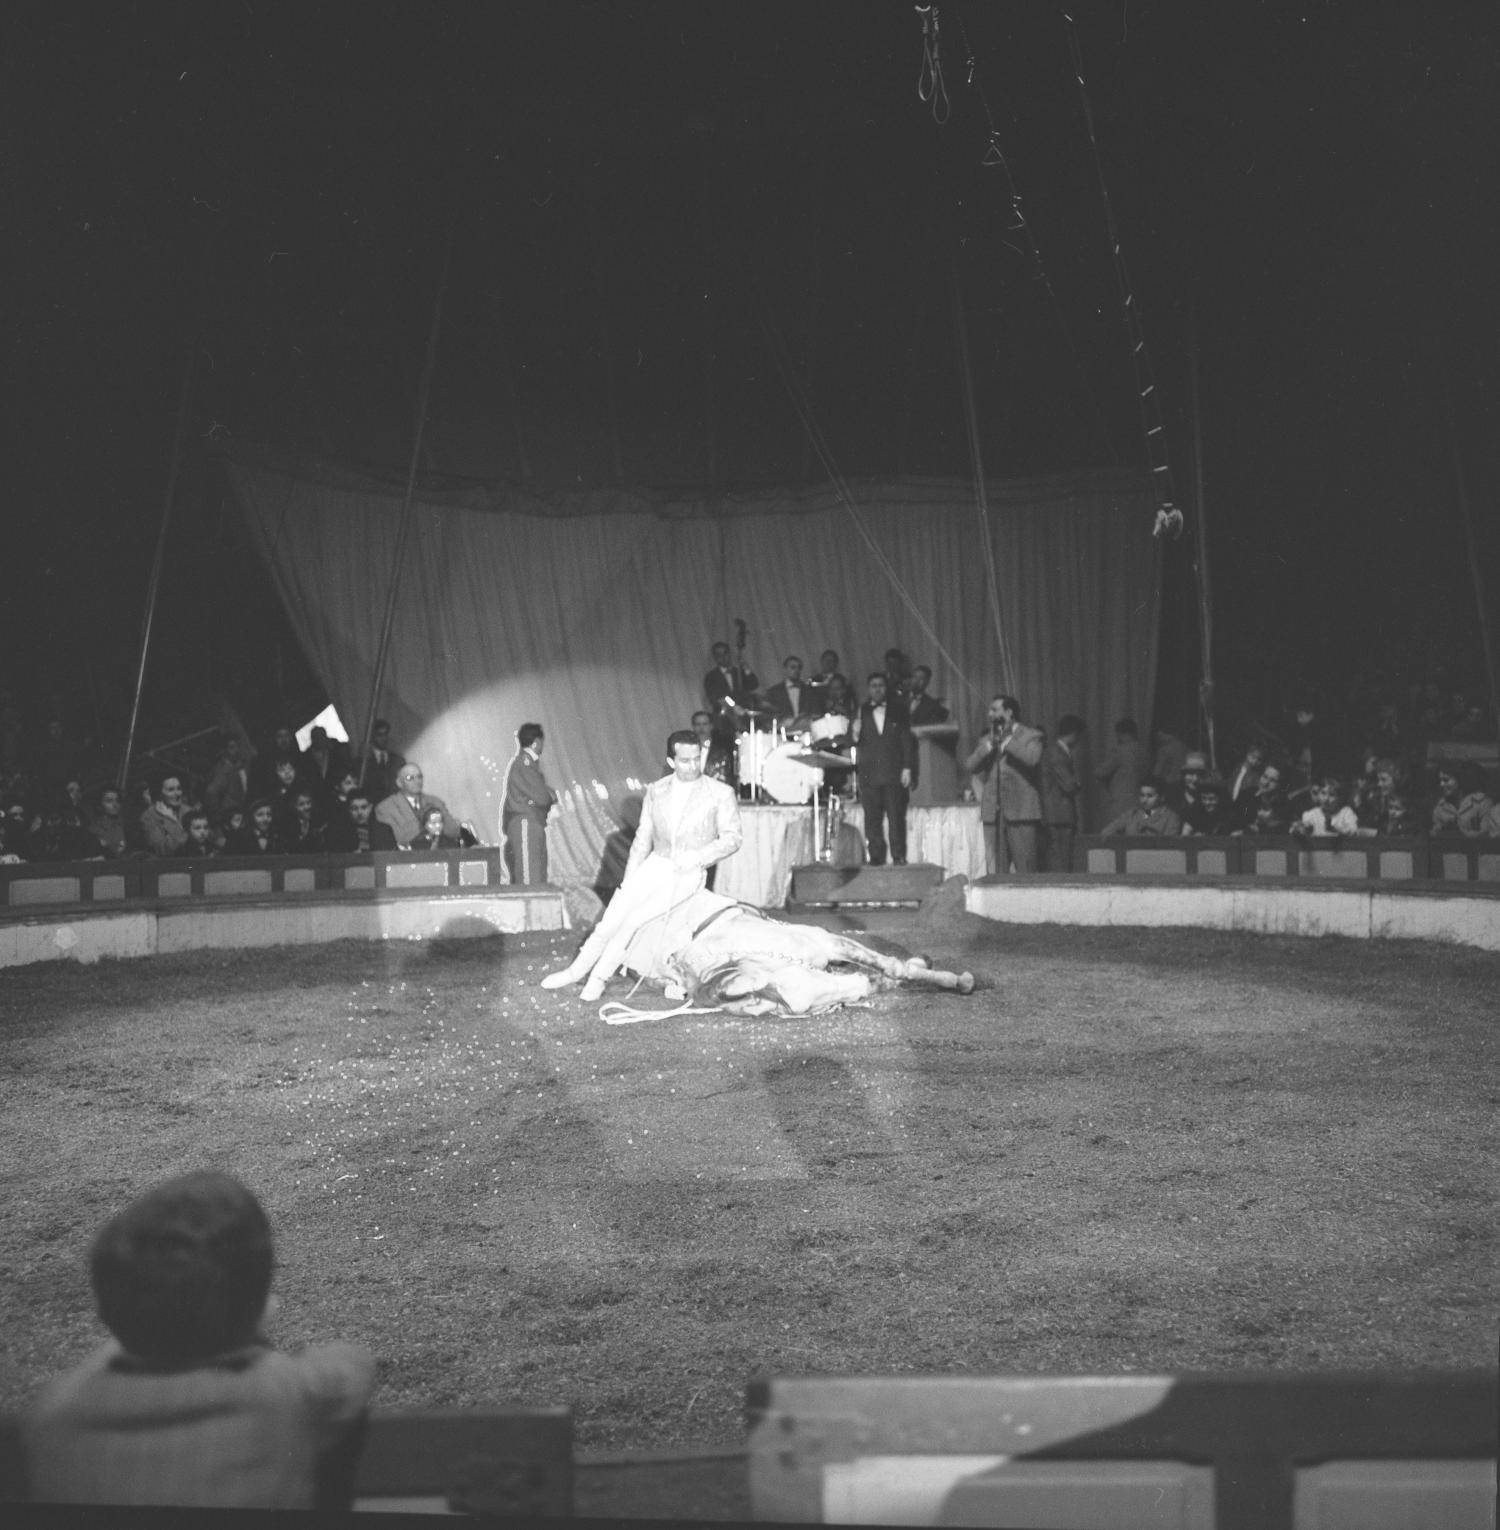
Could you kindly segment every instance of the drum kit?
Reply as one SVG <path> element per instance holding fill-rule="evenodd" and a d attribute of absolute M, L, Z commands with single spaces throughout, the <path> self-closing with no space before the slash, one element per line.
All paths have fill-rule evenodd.
<path fill-rule="evenodd" d="M 837 713 L 813 720 L 808 727 L 790 731 L 774 716 L 766 728 L 757 727 L 758 719 L 768 714 L 752 712 L 750 728 L 737 737 L 737 767 L 741 790 L 751 801 L 791 806 L 811 806 L 813 812 L 815 856 L 820 861 L 832 860 L 844 804 L 838 791 L 823 791 L 825 770 L 849 771 L 855 764 L 854 755 L 834 752 L 841 743 L 847 743 L 852 729 L 849 719 Z"/>

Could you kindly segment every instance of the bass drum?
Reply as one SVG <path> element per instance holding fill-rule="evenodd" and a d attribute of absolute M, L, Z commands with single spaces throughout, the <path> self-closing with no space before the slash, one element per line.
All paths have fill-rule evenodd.
<path fill-rule="evenodd" d="M 810 803 L 821 781 L 822 771 L 817 767 L 804 764 L 793 758 L 797 754 L 803 752 L 804 746 L 795 742 L 781 745 L 769 753 L 763 765 L 762 778 L 763 789 L 772 801 L 785 805 L 805 805 Z"/>
<path fill-rule="evenodd" d="M 739 785 L 743 789 L 762 783 L 765 763 L 772 750 L 774 739 L 771 733 L 752 730 L 740 734 L 736 741 L 736 768 Z"/>

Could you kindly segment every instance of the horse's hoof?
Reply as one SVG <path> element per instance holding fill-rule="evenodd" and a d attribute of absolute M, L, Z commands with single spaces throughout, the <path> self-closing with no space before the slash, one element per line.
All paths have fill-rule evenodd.
<path fill-rule="evenodd" d="M 966 971 L 959 974 L 957 992 L 966 995 L 972 993 L 975 987 L 975 979 L 972 973 Z"/>

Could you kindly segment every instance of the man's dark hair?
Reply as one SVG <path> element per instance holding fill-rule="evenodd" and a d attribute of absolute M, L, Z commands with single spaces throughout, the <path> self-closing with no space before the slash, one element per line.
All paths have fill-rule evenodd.
<path fill-rule="evenodd" d="M 879 680 L 883 683 L 887 682 L 888 676 L 885 671 L 873 671 L 867 677 L 867 686 L 870 681 Z"/>
<path fill-rule="evenodd" d="M 1013 716 L 1018 718 L 1021 714 L 1021 707 L 1017 698 L 1005 693 L 997 693 L 993 699 L 1002 704 L 1005 710 Z"/>
<path fill-rule="evenodd" d="M 520 747 L 524 749 L 544 737 L 544 731 L 541 725 L 533 722 L 522 723 L 518 731 L 517 736 Z"/>
<path fill-rule="evenodd" d="M 697 751 L 701 746 L 698 737 L 691 729 L 678 729 L 670 733 L 667 740 L 666 752 L 669 760 L 674 759 L 677 746 L 684 743 Z"/>
<path fill-rule="evenodd" d="M 1159 775 L 1151 774 L 1144 777 L 1140 783 L 1140 787 L 1148 787 L 1155 791 L 1158 796 L 1165 797 L 1168 791 L 1166 782 Z"/>
<path fill-rule="evenodd" d="M 932 679 L 932 671 L 930 667 L 924 664 L 915 665 L 912 672 L 913 677 L 919 673 L 926 675 L 929 681 Z"/>
<path fill-rule="evenodd" d="M 345 799 L 346 807 L 357 801 L 362 801 L 373 806 L 373 799 L 370 793 L 362 788 L 357 788 L 349 793 Z"/>
<path fill-rule="evenodd" d="M 190 828 L 195 821 L 201 820 L 211 826 L 212 822 L 211 816 L 205 809 L 195 809 L 186 813 L 183 818 L 183 828 Z"/>
<path fill-rule="evenodd" d="M 200 1172 L 173 1179 L 145 1193 L 104 1225 L 95 1239 L 90 1258 L 91 1279 L 101 1319 L 131 1355 L 154 1361 L 176 1363 L 205 1359 L 250 1342 L 264 1310 L 272 1276 L 273 1252 L 270 1224 L 256 1198 L 244 1185 L 222 1173 Z"/>
<path fill-rule="evenodd" d="M 1086 731 L 1084 721 L 1075 714 L 1064 714 L 1057 722 L 1056 731 L 1058 738 L 1070 735 L 1081 735 Z"/>

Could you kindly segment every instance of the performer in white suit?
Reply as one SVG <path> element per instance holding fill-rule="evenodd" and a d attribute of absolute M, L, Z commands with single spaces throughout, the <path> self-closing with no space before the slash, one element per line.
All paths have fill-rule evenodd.
<path fill-rule="evenodd" d="M 629 941 L 645 922 L 663 915 L 704 888 L 708 869 L 735 852 L 743 842 L 737 800 L 732 788 L 702 775 L 700 742 L 691 730 L 678 730 L 667 738 L 670 774 L 647 787 L 639 828 L 631 847 L 622 884 L 571 965 L 542 979 L 543 988 L 561 988 L 587 977 L 581 997 L 591 1003 L 602 996 L 605 984 L 619 967 Z"/>

